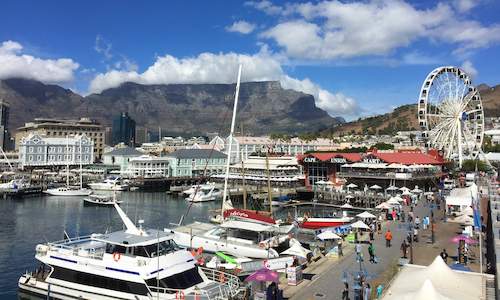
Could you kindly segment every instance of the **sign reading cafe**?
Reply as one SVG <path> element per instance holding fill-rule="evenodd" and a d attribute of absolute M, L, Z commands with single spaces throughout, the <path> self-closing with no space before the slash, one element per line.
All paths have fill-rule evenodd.
<path fill-rule="evenodd" d="M 306 157 L 302 160 L 307 163 L 312 163 L 316 162 L 316 158 L 314 157 Z"/>

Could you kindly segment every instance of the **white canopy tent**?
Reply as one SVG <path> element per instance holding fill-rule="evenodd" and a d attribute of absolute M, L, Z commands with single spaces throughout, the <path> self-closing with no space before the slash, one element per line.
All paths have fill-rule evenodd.
<path fill-rule="evenodd" d="M 378 185 L 375 184 L 375 185 L 370 186 L 370 189 L 374 189 L 377 190 L 382 189 L 382 187 Z"/>
<path fill-rule="evenodd" d="M 386 201 L 387 204 L 394 205 L 398 205 L 400 204 L 398 199 L 395 197 L 391 197 L 390 199 Z"/>
<path fill-rule="evenodd" d="M 347 185 L 347 188 L 356 188 L 359 186 L 355 185 L 357 184 L 351 183 Z"/>
<path fill-rule="evenodd" d="M 392 206 L 386 202 L 383 202 L 375 207 L 378 209 L 388 209 L 392 208 Z"/>
<path fill-rule="evenodd" d="M 473 200 L 477 199 L 477 187 L 474 183 L 470 186 L 465 188 L 456 188 L 450 191 L 450 195 L 445 197 L 447 207 L 448 206 L 460 206 L 461 209 L 465 209 L 467 207 L 471 206 Z"/>
<path fill-rule="evenodd" d="M 307 258 L 307 255 L 311 253 L 311 251 L 301 246 L 300 242 L 294 242 L 290 248 L 280 253 L 283 255 L 289 255 L 296 256 L 304 258 Z"/>
<path fill-rule="evenodd" d="M 495 278 L 491 275 L 471 272 L 453 271 L 438 255 L 430 266 L 423 266 L 408 264 L 403 266 L 387 289 L 382 299 L 385 300 L 412 300 L 416 299 L 421 300 L 428 300 L 441 299 L 446 300 L 450 299 L 473 300 L 482 299 L 486 292 L 486 278 Z"/>
<path fill-rule="evenodd" d="M 376 218 L 376 216 L 366 211 L 365 211 L 361 213 L 356 215 L 357 217 L 365 219 L 372 219 Z"/>
<path fill-rule="evenodd" d="M 347 203 L 344 204 L 339 207 L 344 208 L 353 208 L 353 206 Z"/>
<path fill-rule="evenodd" d="M 399 189 L 399 188 L 395 186 L 390 186 L 385 190 L 390 191 L 400 190 Z"/>
<path fill-rule="evenodd" d="M 355 221 L 357 222 L 350 224 L 351 228 L 361 229 L 370 230 L 370 227 L 363 222 L 361 221 Z"/>
<path fill-rule="evenodd" d="M 340 239 L 342 238 L 338 235 L 331 231 L 325 231 L 317 235 L 317 238 L 321 240 L 329 240 Z"/>
<path fill-rule="evenodd" d="M 452 219 L 449 219 L 447 220 L 448 222 L 459 223 L 461 224 L 471 226 L 469 225 L 474 225 L 474 219 L 466 214 L 464 214 Z"/>

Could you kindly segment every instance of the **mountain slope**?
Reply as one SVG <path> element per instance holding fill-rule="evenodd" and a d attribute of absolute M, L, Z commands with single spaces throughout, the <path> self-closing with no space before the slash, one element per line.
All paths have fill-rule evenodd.
<path fill-rule="evenodd" d="M 0 81 L 0 97 L 11 104 L 10 127 L 16 128 L 37 117 L 71 118 L 88 117 L 95 119 L 109 126 L 113 117 L 122 111 L 127 112 L 135 119 L 138 125 L 152 129 L 160 126 L 170 133 L 185 134 L 201 134 L 217 131 L 223 133 L 228 131 L 233 104 L 235 84 L 192 84 L 144 85 L 133 83 L 125 83 L 118 87 L 106 90 L 99 94 L 94 94 L 84 97 L 56 85 L 48 85 L 35 81 L 23 79 L 9 79 Z M 314 131 L 335 126 L 344 120 L 340 118 L 332 118 L 324 111 L 316 107 L 313 96 L 292 90 L 283 89 L 278 82 L 249 82 L 241 84 L 237 122 L 239 128 L 243 127 L 244 133 L 251 134 L 264 134 L 272 132 L 280 132 L 292 134 L 308 131 Z"/>
<path fill-rule="evenodd" d="M 419 130 L 417 115 L 417 104 L 409 104 L 398 107 L 391 112 L 381 115 L 359 119 L 355 121 L 342 124 L 324 133 L 333 133 L 334 135 L 357 134 L 392 134 L 398 131 Z M 485 117 L 491 117 L 500 116 L 500 85 L 490 87 L 484 84 L 482 84 L 477 87 L 480 93 L 484 110 Z"/>

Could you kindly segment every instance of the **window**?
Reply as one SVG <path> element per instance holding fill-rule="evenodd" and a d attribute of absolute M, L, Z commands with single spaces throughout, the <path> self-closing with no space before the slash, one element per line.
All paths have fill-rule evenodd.
<path fill-rule="evenodd" d="M 55 266 L 54 265 L 54 270 L 50 277 L 52 278 L 84 285 L 88 286 L 92 286 L 105 289 L 109 289 L 127 293 L 131 293 L 144 296 L 148 295 L 148 290 L 145 284 L 127 281 L 103 276 L 87 273 L 72 270 Z"/>
<path fill-rule="evenodd" d="M 192 268 L 181 273 L 176 274 L 172 276 L 161 279 L 158 282 L 161 287 L 172 289 L 185 289 L 193 286 L 202 282 L 203 280 L 200 275 L 197 267 Z M 157 286 L 157 278 L 152 278 L 145 281 L 148 286 Z"/>
<path fill-rule="evenodd" d="M 34 151 L 34 147 L 31 146 L 27 149 L 29 149 L 29 153 L 33 153 Z"/>

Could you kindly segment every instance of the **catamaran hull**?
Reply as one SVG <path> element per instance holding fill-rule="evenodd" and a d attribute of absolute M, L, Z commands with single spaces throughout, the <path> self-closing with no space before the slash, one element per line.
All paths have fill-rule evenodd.
<path fill-rule="evenodd" d="M 86 286 L 82 289 L 74 288 L 57 284 L 50 284 L 46 282 L 37 280 L 36 278 L 29 275 L 24 275 L 19 278 L 18 287 L 21 292 L 42 296 L 43 298 L 60 299 L 65 300 L 84 299 L 107 300 L 115 300 L 120 299 L 133 300 L 137 299 L 141 300 L 152 299 L 148 296 L 131 294 L 127 294 L 120 292 L 113 293 L 108 295 L 100 293 L 96 288 L 93 292 L 91 287 Z M 175 299 L 175 294 L 173 297 L 169 298 L 160 297 L 160 299 Z"/>

